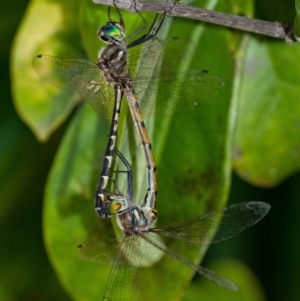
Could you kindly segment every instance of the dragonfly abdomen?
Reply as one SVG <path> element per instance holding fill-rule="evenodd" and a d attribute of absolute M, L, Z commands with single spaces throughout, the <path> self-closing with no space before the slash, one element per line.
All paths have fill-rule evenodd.
<path fill-rule="evenodd" d="M 98 183 L 95 191 L 94 200 L 95 206 L 95 210 L 98 215 L 103 218 L 107 217 L 111 215 L 110 211 L 106 209 L 107 203 L 111 202 L 106 196 L 106 189 L 111 169 L 115 147 L 117 139 L 118 125 L 122 99 L 122 91 L 119 89 L 115 89 L 115 99 L 113 116 L 111 124 L 109 138 L 105 153 Z"/>
<path fill-rule="evenodd" d="M 156 169 L 156 165 L 149 136 L 145 126 L 139 106 L 137 101 L 135 92 L 133 88 L 127 90 L 125 92 L 132 117 L 138 136 L 140 143 L 145 159 L 147 167 L 148 177 L 148 188 L 145 196 L 143 201 L 141 205 L 143 207 L 148 207 L 153 209 L 153 215 L 151 216 L 156 216 L 155 211 L 156 213 L 156 198 L 157 192 Z"/>

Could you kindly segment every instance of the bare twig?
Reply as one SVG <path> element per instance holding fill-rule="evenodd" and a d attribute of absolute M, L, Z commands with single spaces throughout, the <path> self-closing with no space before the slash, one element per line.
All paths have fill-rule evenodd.
<path fill-rule="evenodd" d="M 160 13 L 167 12 L 168 16 L 189 18 L 225 26 L 249 32 L 265 35 L 276 38 L 284 39 L 290 43 L 297 40 L 293 33 L 293 25 L 289 24 L 284 24 L 277 22 L 270 22 L 256 19 L 252 19 L 240 16 L 224 13 L 209 10 L 190 6 L 171 1 L 163 2 L 154 1 L 145 2 L 147 1 L 142 2 L 138 0 L 114 0 L 117 7 L 131 12 L 142 11 L 148 11 Z M 93 0 L 94 3 L 113 6 L 113 0 Z"/>

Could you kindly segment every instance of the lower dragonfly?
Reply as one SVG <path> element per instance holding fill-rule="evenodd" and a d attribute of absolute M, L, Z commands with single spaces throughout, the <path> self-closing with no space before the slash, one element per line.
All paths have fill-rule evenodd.
<path fill-rule="evenodd" d="M 114 239 L 106 243 L 89 243 L 78 246 L 79 256 L 90 261 L 107 262 L 108 257 L 112 262 L 112 266 L 103 299 L 109 301 L 138 301 L 141 289 L 141 267 L 147 265 L 144 258 L 150 258 L 154 253 L 159 258 L 165 254 L 181 262 L 196 272 L 222 287 L 232 290 L 237 290 L 237 286 L 231 281 L 222 277 L 214 272 L 193 263 L 166 249 L 157 238 L 158 234 L 191 243 L 206 245 L 213 244 L 230 238 L 236 235 L 245 229 L 259 222 L 269 211 L 271 207 L 267 203 L 255 201 L 244 202 L 226 207 L 199 217 L 158 228 L 152 226 L 152 220 L 147 220 L 147 214 L 143 211 L 143 207 L 135 205 L 133 201 L 133 180 L 131 166 L 121 153 L 116 148 L 116 153 L 127 168 L 127 177 L 128 183 L 126 196 L 121 193 L 117 187 L 117 193 L 111 195 L 112 208 L 114 202 L 122 202 L 127 204 L 127 208 L 124 212 L 115 214 L 118 227 L 121 229 L 124 235 L 122 239 Z"/>

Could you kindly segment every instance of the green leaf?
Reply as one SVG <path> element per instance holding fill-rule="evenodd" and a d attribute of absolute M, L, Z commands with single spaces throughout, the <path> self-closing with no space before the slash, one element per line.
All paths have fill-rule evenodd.
<path fill-rule="evenodd" d="M 240 57 L 236 79 L 236 97 L 240 103 L 238 115 L 234 155 L 234 168 L 241 177 L 247 181 L 259 186 L 269 187 L 277 184 L 292 174 L 299 170 L 300 164 L 300 89 L 298 79 L 300 75 L 300 48 L 296 45 L 287 45 L 281 42 L 273 41 L 261 41 L 249 36 L 244 44 L 244 55 Z"/>
<path fill-rule="evenodd" d="M 175 20 L 172 24 L 169 36 L 191 33 L 193 39 L 199 46 L 190 63 L 192 69 L 204 68 L 220 75 L 226 83 L 226 87 L 216 98 L 200 105 L 194 111 L 159 120 L 147 120 L 146 125 L 149 129 L 158 166 L 158 179 L 159 183 L 158 206 L 159 221 L 158 226 L 194 217 L 224 206 L 226 202 L 230 183 L 231 165 L 231 151 L 230 147 L 232 115 L 230 102 L 231 84 L 233 73 L 233 62 L 228 43 L 231 39 L 227 31 L 219 28 L 207 28 L 202 25 L 187 21 Z M 102 122 L 90 107 L 78 111 L 59 150 L 49 178 L 45 197 L 44 220 L 44 230 L 47 249 L 52 262 L 64 287 L 75 300 L 99 300 L 103 295 L 111 266 L 107 264 L 97 264 L 80 260 L 76 253 L 76 246 L 85 242 L 104 241 L 115 236 L 110 220 L 99 220 L 93 209 L 93 191 L 97 178 L 97 173 L 106 142 L 107 123 Z M 164 256 L 162 260 L 150 267 L 143 269 L 143 283 L 140 300 L 173 300 L 184 294 L 185 286 L 192 276 L 192 271 L 182 264 Z M 123 130 L 126 124 L 128 131 L 121 130 L 119 140 L 122 144 L 121 149 L 125 150 L 126 158 L 134 164 L 134 179 L 137 189 L 135 201 L 139 204 L 145 191 L 146 173 L 144 160 L 139 157 L 140 150 L 137 146 L 134 126 L 130 120 L 121 119 Z M 188 259 L 196 261 L 200 261 L 199 246 L 187 246 L 183 243 L 166 240 L 166 244 L 168 248 Z M 126 187 L 126 181 L 120 179 L 117 186 Z M 201 258 L 205 251 L 204 247 L 201 251 Z M 196 100 L 198 91 L 194 91 Z M 130 24 L 130 19 L 123 19 Z"/>
<path fill-rule="evenodd" d="M 32 67 L 33 58 L 37 55 L 41 53 L 64 57 L 70 57 L 79 58 L 82 54 L 82 50 L 80 46 L 80 40 L 78 32 L 78 1 L 69 0 L 60 2 L 54 1 L 34 0 L 29 5 L 25 16 L 15 39 L 11 59 L 12 66 L 11 70 L 13 82 L 12 90 L 14 95 L 14 100 L 16 108 L 19 114 L 35 134 L 39 140 L 47 140 L 49 136 L 67 117 L 78 100 L 78 95 L 60 92 L 58 88 L 45 84 L 35 73 Z"/>
<path fill-rule="evenodd" d="M 215 271 L 219 274 L 233 281 L 238 286 L 239 290 L 234 292 L 220 288 L 221 289 L 216 289 L 215 285 L 212 283 L 203 279 L 199 278 L 192 282 L 191 285 L 183 299 L 185 301 L 190 301 L 195 300 L 201 296 L 201 299 L 208 301 L 218 300 L 219 301 L 237 301 L 241 300 L 246 301 L 263 301 L 267 300 L 260 283 L 252 271 L 244 264 L 236 260 L 228 260 L 219 260 L 210 265 L 209 268 Z"/>

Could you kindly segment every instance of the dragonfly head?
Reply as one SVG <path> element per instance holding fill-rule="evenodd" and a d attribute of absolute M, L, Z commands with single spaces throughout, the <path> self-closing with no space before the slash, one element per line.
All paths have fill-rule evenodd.
<path fill-rule="evenodd" d="M 123 195 L 117 194 L 119 195 L 113 194 L 111 194 L 107 196 L 106 197 L 105 204 L 106 202 L 105 208 L 109 216 L 116 215 L 123 213 L 128 207 L 128 203 L 126 199 Z"/>
<path fill-rule="evenodd" d="M 125 29 L 122 23 L 115 22 L 111 21 L 110 20 L 107 24 L 99 28 L 97 33 L 100 39 L 104 42 L 108 44 L 117 44 L 123 42 L 123 41 L 125 37 Z"/>

